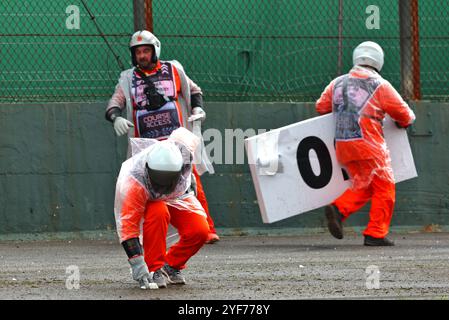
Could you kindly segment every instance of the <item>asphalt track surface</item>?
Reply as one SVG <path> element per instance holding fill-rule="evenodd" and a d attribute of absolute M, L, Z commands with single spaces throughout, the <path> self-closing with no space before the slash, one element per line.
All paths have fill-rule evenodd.
<path fill-rule="evenodd" d="M 426 233 L 392 234 L 391 238 L 396 242 L 396 247 L 363 247 L 363 237 L 358 234 L 348 235 L 342 240 L 337 240 L 325 233 L 316 235 L 286 236 L 224 236 L 220 242 L 212 245 L 206 245 L 188 262 L 188 268 L 183 271 L 188 284 L 181 286 L 170 285 L 167 289 L 151 290 L 141 290 L 132 279 L 125 254 L 118 242 L 105 240 L 9 241 L 0 241 L 0 299 L 46 299 L 59 300 L 84 299 L 187 300 L 233 299 L 254 300 L 349 299 L 426 299 L 449 300 L 449 233 Z M 75 269 L 79 271 L 79 288 L 77 288 L 76 273 Z"/>

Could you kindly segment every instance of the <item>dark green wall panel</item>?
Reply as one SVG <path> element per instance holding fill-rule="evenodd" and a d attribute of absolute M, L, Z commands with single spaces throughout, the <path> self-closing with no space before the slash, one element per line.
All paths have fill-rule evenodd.
<path fill-rule="evenodd" d="M 113 206 L 116 177 L 126 152 L 126 137 L 117 139 L 110 124 L 103 119 L 105 103 L 69 104 L 0 105 L 0 234 L 17 233 L 96 230 L 114 229 Z M 397 203 L 392 225 L 422 227 L 430 224 L 449 225 L 449 133 L 447 123 L 449 119 L 449 104 L 422 103 L 413 106 L 417 116 L 417 122 L 408 132 L 419 177 L 397 185 Z M 206 175 L 202 179 L 213 217 L 217 226 L 237 229 L 254 228 L 320 228 L 324 226 L 323 210 L 316 210 L 269 225 L 262 223 L 248 164 L 237 165 L 215 164 L 216 175 Z M 293 103 L 217 103 L 207 104 L 208 118 L 203 129 L 217 129 L 224 135 L 225 129 L 273 129 L 315 116 L 313 104 Z M 360 213 L 347 220 L 347 226 L 357 227 L 366 225 L 368 206 Z"/>

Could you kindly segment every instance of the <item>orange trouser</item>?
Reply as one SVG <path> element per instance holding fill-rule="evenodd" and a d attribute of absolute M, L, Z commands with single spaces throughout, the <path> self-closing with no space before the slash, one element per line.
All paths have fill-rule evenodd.
<path fill-rule="evenodd" d="M 197 192 L 196 196 L 203 208 L 206 213 L 207 217 L 207 221 L 209 225 L 210 231 L 210 232 L 215 233 L 216 233 L 213 220 L 212 219 L 209 212 L 208 204 L 204 190 L 199 176 L 195 167 L 193 167 L 193 172 L 196 179 L 197 187 Z"/>
<path fill-rule="evenodd" d="M 361 208 L 371 199 L 370 217 L 368 225 L 363 234 L 378 238 L 383 238 L 388 234 L 390 222 L 392 217 L 395 201 L 395 186 L 394 181 L 380 178 L 387 176 L 380 173 L 374 175 L 368 180 L 369 182 L 362 187 L 357 189 L 348 189 L 338 198 L 333 203 L 344 216 L 347 217 Z M 377 164 L 372 160 L 366 160 L 364 161 L 350 162 L 345 164 L 351 177 L 357 176 L 360 177 L 369 177 L 374 169 L 380 170 Z"/>
<path fill-rule="evenodd" d="M 180 210 L 168 205 L 162 201 L 153 201 L 148 203 L 145 212 L 143 227 L 143 239 L 144 259 L 150 271 L 155 271 L 162 267 L 166 263 L 176 269 L 184 269 L 186 263 L 204 244 L 207 238 L 209 231 L 209 227 L 205 217 L 187 210 Z M 169 222 L 177 229 L 180 236 L 179 241 L 175 244 L 166 253 L 166 239 Z"/>

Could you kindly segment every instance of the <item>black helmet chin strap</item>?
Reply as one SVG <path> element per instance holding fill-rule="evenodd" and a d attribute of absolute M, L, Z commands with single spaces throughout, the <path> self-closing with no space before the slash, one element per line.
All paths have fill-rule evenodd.
<path fill-rule="evenodd" d="M 378 73 L 380 73 L 379 69 L 378 71 L 377 68 L 374 67 L 369 65 L 360 65 L 360 66 L 371 69 L 377 72 Z"/>

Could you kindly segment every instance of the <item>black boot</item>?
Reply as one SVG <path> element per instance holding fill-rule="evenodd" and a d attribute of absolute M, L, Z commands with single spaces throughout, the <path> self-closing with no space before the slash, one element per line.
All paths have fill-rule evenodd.
<path fill-rule="evenodd" d="M 367 235 L 366 237 L 365 235 L 364 244 L 366 246 L 393 246 L 395 245 L 394 242 L 385 237 L 383 238 L 377 238 Z"/>
<path fill-rule="evenodd" d="M 337 207 L 333 205 L 329 205 L 325 207 L 325 215 L 327 219 L 329 232 L 336 238 L 339 239 L 343 239 L 343 228 L 342 223 L 343 215 L 339 212 Z"/>

